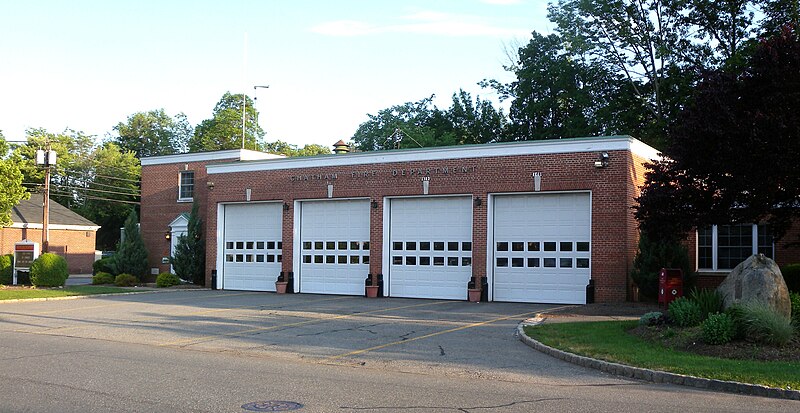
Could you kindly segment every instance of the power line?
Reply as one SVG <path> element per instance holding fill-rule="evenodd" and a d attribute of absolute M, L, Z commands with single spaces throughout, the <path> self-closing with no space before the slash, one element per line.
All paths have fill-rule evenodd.
<path fill-rule="evenodd" d="M 142 203 L 135 201 L 130 201 L 108 198 L 96 197 L 88 195 L 84 195 L 83 197 L 89 199 L 106 201 L 111 202 L 115 202 L 131 204 L 139 205 Z M 76 194 L 71 193 L 51 191 L 51 194 L 54 194 L 68 196 L 73 196 Z"/>
<path fill-rule="evenodd" d="M 138 191 L 134 193 L 128 192 L 120 192 L 103 190 L 89 187 L 71 186 L 56 183 L 52 185 L 62 188 L 74 189 L 77 190 L 103 192 L 107 193 L 123 195 L 135 197 L 139 197 L 142 195 Z M 23 185 L 34 186 L 44 185 L 39 183 L 24 182 Z M 117 187 L 112 186 L 108 185 L 103 185 L 108 187 L 127 190 L 127 188 Z M 90 184 L 101 185 L 94 183 L 90 183 Z"/>

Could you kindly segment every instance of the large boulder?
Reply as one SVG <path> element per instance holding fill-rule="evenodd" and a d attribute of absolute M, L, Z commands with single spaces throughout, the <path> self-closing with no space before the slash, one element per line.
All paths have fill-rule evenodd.
<path fill-rule="evenodd" d="M 747 302 L 753 300 L 765 303 L 770 306 L 773 310 L 787 318 L 791 318 L 791 303 L 788 290 L 778 265 L 771 259 L 761 254 L 750 257 L 735 268 L 731 272 L 717 289 L 724 298 L 724 307 L 727 308 L 734 304 Z"/>

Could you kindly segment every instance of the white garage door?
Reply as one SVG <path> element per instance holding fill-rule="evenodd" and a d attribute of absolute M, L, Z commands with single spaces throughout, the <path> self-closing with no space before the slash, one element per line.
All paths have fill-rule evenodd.
<path fill-rule="evenodd" d="M 493 297 L 495 301 L 584 304 L 586 299 L 586 287 L 590 278 L 590 261 L 591 253 L 590 238 L 591 216 L 590 193 L 567 193 L 563 194 L 519 195 L 494 196 L 494 261 Z"/>
<path fill-rule="evenodd" d="M 223 264 L 222 289 L 265 291 L 275 291 L 275 282 L 281 270 L 282 252 L 282 204 L 277 203 L 224 204 Z"/>
<path fill-rule="evenodd" d="M 466 299 L 467 284 L 472 275 L 472 208 L 471 197 L 433 197 L 431 198 L 416 198 L 392 199 L 390 205 L 390 251 L 389 296 L 398 297 L 452 299 Z"/>
<path fill-rule="evenodd" d="M 299 292 L 309 293 L 360 295 L 365 293 L 364 282 L 369 272 L 369 246 L 370 232 L 369 228 L 370 210 L 369 200 L 344 200 L 342 201 L 317 201 L 301 203 L 300 222 L 301 258 L 299 280 Z"/>

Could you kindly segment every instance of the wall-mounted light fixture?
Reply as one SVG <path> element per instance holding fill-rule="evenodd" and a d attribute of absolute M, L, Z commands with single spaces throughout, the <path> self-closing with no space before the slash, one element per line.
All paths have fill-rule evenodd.
<path fill-rule="evenodd" d="M 211 190 L 213 190 L 215 185 L 215 183 L 211 181 L 208 181 L 206 184 L 208 189 Z"/>
<path fill-rule="evenodd" d="M 600 152 L 598 158 L 594 163 L 594 167 L 597 168 L 605 168 L 609 166 L 609 156 L 608 152 L 603 151 L 605 152 Z"/>
<path fill-rule="evenodd" d="M 480 197 L 476 196 L 474 199 L 474 206 L 478 207 L 482 205 L 482 201 Z"/>
<path fill-rule="evenodd" d="M 171 238 L 171 232 L 167 231 L 165 234 L 165 238 L 166 240 L 170 240 Z"/>
<path fill-rule="evenodd" d="M 429 192 L 430 177 L 424 177 L 422 178 L 423 190 L 423 194 L 428 196 Z"/>
<path fill-rule="evenodd" d="M 376 209 L 378 208 L 378 204 L 377 201 L 373 200 L 372 199 L 371 204 L 372 209 Z"/>
<path fill-rule="evenodd" d="M 284 203 L 283 205 L 283 209 L 284 211 L 288 211 L 290 208 L 289 204 L 288 203 Z"/>

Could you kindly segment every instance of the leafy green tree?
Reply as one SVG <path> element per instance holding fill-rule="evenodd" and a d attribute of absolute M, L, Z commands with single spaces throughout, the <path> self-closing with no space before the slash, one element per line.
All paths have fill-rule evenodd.
<path fill-rule="evenodd" d="M 114 263 L 118 272 L 130 274 L 140 278 L 146 274 L 148 266 L 147 257 L 147 251 L 140 233 L 138 223 L 138 217 L 135 211 L 131 211 L 124 225 L 124 239 L 121 241 L 117 252 L 114 256 Z"/>
<path fill-rule="evenodd" d="M 109 140 L 115 143 L 124 151 L 132 151 L 137 158 L 149 156 L 174 154 L 185 151 L 193 131 L 184 114 L 180 113 L 173 118 L 166 114 L 163 108 L 146 112 L 138 112 L 129 116 L 126 122 L 120 122 L 113 128 L 118 134 Z"/>
<path fill-rule="evenodd" d="M 358 150 L 364 151 L 385 150 L 397 148 L 409 148 L 429 146 L 440 146 L 456 144 L 451 130 L 433 127 L 437 124 L 448 126 L 446 122 L 442 122 L 443 114 L 432 104 L 433 96 L 415 102 L 407 102 L 403 104 L 380 110 L 376 115 L 368 114 L 369 119 L 358 127 L 352 139 Z"/>
<path fill-rule="evenodd" d="M 233 94 L 226 92 L 214 108 L 212 119 L 206 119 L 196 126 L 194 134 L 189 140 L 188 147 L 190 152 L 219 150 L 244 148 L 256 149 L 262 146 L 262 141 L 265 134 L 256 121 L 258 114 L 250 98 L 241 94 Z M 242 104 L 245 104 L 245 134 L 243 143 L 242 128 Z"/>
<path fill-rule="evenodd" d="M 730 69 L 713 71 L 701 82 L 691 104 L 685 109 L 671 132 L 669 148 L 664 152 L 670 157 L 650 165 L 635 214 L 643 231 L 652 237 L 677 238 L 694 228 L 715 224 L 767 222 L 776 238 L 780 239 L 800 215 L 800 170 L 796 167 L 800 154 L 800 38 L 797 26 L 785 26 L 780 34 L 761 41 L 741 72 Z"/>
<path fill-rule="evenodd" d="M 187 234 L 179 236 L 174 255 L 171 259 L 172 266 L 177 276 L 186 281 L 202 286 L 205 282 L 205 243 L 202 230 L 202 223 L 199 214 L 199 206 L 197 201 L 195 201 L 190 214 L 187 226 Z"/>
<path fill-rule="evenodd" d="M 307 144 L 303 147 L 299 148 L 295 145 L 278 140 L 278 141 L 267 143 L 264 144 L 261 150 L 270 153 L 284 155 L 288 157 L 307 156 L 313 156 L 318 155 L 329 154 L 332 152 L 328 147 L 316 144 Z"/>
<path fill-rule="evenodd" d="M 502 141 L 506 133 L 507 119 L 502 110 L 496 110 L 490 101 L 482 100 L 478 97 L 473 101 L 471 95 L 462 90 L 453 94 L 451 107 L 444 114 L 444 120 L 452 125 L 452 132 L 455 137 L 457 144 L 475 144 Z"/>
<path fill-rule="evenodd" d="M 0 228 L 11 224 L 11 217 L 10 213 L 13 207 L 17 205 L 20 201 L 29 197 L 23 186 L 23 175 L 16 163 L 7 158 L 9 147 L 3 135 L 0 131 L 0 188 L 3 188 L 0 192 Z"/>

